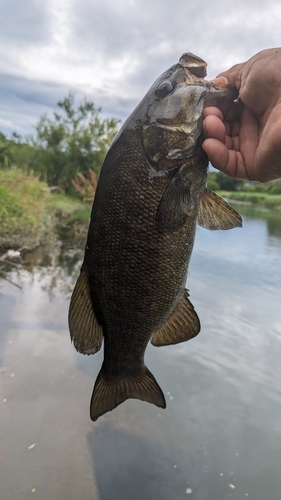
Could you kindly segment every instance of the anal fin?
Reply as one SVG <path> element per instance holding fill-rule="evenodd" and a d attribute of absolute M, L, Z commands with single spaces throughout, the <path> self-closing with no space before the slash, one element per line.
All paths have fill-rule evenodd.
<path fill-rule="evenodd" d="M 168 319 L 166 323 L 157 331 L 153 335 L 150 342 L 155 346 L 163 346 L 175 344 L 189 340 L 196 336 L 200 330 L 200 322 L 192 304 L 188 298 L 189 295 L 187 290 L 185 290 L 184 294 L 179 304 Z"/>
<path fill-rule="evenodd" d="M 70 335 L 74 345 L 77 351 L 83 354 L 94 354 L 101 349 L 103 338 L 102 328 L 96 319 L 92 303 L 87 273 L 82 268 L 81 272 L 76 283 L 71 299 L 68 318 Z"/>
<path fill-rule="evenodd" d="M 105 376 L 102 368 L 98 375 L 94 388 L 90 408 L 90 416 L 93 421 L 96 421 L 99 417 L 107 412 L 112 410 L 129 398 L 137 399 L 154 404 L 159 407 L 164 408 L 166 407 L 165 397 L 161 389 L 156 380 L 149 370 L 144 366 L 143 371 L 139 376 L 113 380 L 108 380 Z"/>
<path fill-rule="evenodd" d="M 200 202 L 199 208 L 198 219 L 198 224 L 203 227 L 207 229 L 212 230 L 223 229 L 221 230 L 231 229 L 237 227 L 242 227 L 242 219 L 239 213 L 230 206 L 225 200 L 206 187 Z"/>

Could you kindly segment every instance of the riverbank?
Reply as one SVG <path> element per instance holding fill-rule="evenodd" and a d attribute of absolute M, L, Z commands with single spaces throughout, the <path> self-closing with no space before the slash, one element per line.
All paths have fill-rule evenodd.
<path fill-rule="evenodd" d="M 80 220 L 86 223 L 90 220 L 91 203 L 85 203 L 76 196 L 71 196 L 58 193 L 36 177 L 25 173 L 21 169 L 12 168 L 12 169 L 0 171 L 0 249 L 16 249 L 23 248 L 29 250 L 48 243 L 52 243 L 58 226 L 66 226 L 75 221 Z M 270 194 L 265 192 L 251 191 L 220 191 L 216 192 L 224 198 L 248 205 L 281 211 L 281 194 Z"/>
<path fill-rule="evenodd" d="M 277 194 L 275 195 L 261 192 L 227 191 L 217 191 L 217 194 L 226 199 L 249 205 L 259 206 L 265 208 L 277 210 L 281 210 L 281 195 Z"/>
<path fill-rule="evenodd" d="M 76 197 L 53 193 L 46 183 L 40 181 L 32 175 L 27 175 L 19 169 L 12 169 L 0 172 L 0 248 L 6 249 L 7 248 L 14 249 L 23 248 L 29 250 L 53 241 L 57 226 L 62 225 L 77 219 L 89 220 L 91 205 L 90 203 L 84 203 Z"/>

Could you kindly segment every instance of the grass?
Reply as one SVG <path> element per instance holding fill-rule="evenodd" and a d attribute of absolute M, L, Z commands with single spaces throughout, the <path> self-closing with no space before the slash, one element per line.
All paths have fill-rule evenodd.
<path fill-rule="evenodd" d="M 90 205 L 84 203 L 77 198 L 58 194 L 51 194 L 49 189 L 46 183 L 40 181 L 35 177 L 31 175 L 27 175 L 19 169 L 13 168 L 14 169 L 0 171 L 0 247 L 5 248 L 15 248 L 24 247 L 30 249 L 52 241 L 56 229 L 56 225 L 63 220 L 74 220 L 80 218 L 85 220 L 89 220 L 90 214 Z"/>
<path fill-rule="evenodd" d="M 85 203 L 75 196 L 71 196 L 51 193 L 46 183 L 39 181 L 34 175 L 28 175 L 19 169 L 13 168 L 9 170 L 0 170 L 0 248 L 15 248 L 24 247 L 30 249 L 53 241 L 57 225 L 66 225 L 77 220 L 88 222 L 90 218 L 91 203 Z M 251 205 L 258 205 L 271 209 L 281 209 L 281 195 L 270 194 L 262 192 L 224 191 L 217 192 L 223 197 Z"/>
<path fill-rule="evenodd" d="M 47 209 L 54 212 L 56 216 L 59 220 L 68 219 L 72 220 L 75 219 L 82 219 L 86 221 L 90 220 L 91 206 L 93 204 L 83 202 L 75 196 L 66 195 L 58 194 L 53 194 L 50 199 L 46 202 Z"/>
<path fill-rule="evenodd" d="M 18 248 L 23 246 L 32 247 L 39 245 L 43 239 L 51 223 L 50 216 L 45 209 L 45 205 L 46 201 L 51 195 L 46 184 L 39 182 L 38 179 L 32 176 L 28 176 L 18 169 L 12 169 L 8 170 L 0 171 L 0 247 Z"/>
<path fill-rule="evenodd" d="M 260 192 L 254 192 L 232 191 L 218 191 L 217 193 L 224 198 L 231 199 L 236 201 L 253 205 L 259 205 L 266 208 L 273 209 L 281 209 L 281 195 L 274 195 L 266 193 Z"/>

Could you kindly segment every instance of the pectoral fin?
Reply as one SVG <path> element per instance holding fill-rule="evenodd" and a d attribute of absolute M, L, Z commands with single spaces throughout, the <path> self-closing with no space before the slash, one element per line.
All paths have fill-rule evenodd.
<path fill-rule="evenodd" d="M 180 174 L 177 174 L 171 181 L 164 192 L 158 207 L 156 215 L 156 221 L 159 232 L 172 232 L 181 228 L 185 223 L 189 214 L 191 201 L 190 188 L 186 183 L 182 182 Z"/>
<path fill-rule="evenodd" d="M 95 354 L 101 347 L 103 338 L 102 329 L 95 316 L 92 303 L 87 273 L 82 268 L 81 272 L 76 283 L 71 299 L 68 318 L 71 339 L 77 351 L 83 354 Z"/>
<path fill-rule="evenodd" d="M 162 346 L 175 344 L 189 340 L 197 335 L 200 330 L 200 322 L 192 304 L 188 298 L 189 295 L 186 289 L 181 301 L 175 311 L 171 315 L 167 321 L 162 327 L 162 328 L 154 333 L 151 339 L 151 343 L 155 346 Z"/>
<path fill-rule="evenodd" d="M 239 213 L 235 210 L 222 198 L 212 191 L 210 189 L 206 188 L 200 202 L 198 217 L 197 221 L 199 225 L 207 229 L 212 230 L 223 229 L 221 230 L 231 229 L 237 227 L 242 227 L 242 219 Z"/>

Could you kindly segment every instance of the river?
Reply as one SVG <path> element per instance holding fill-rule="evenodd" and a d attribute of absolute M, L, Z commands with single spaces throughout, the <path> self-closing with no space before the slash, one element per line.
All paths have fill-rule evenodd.
<path fill-rule="evenodd" d="M 198 228 L 187 284 L 192 300 L 201 321 L 201 332 L 195 339 L 180 345 L 160 348 L 148 347 L 145 361 L 166 394 L 167 408 L 162 410 L 141 401 L 129 400 L 94 423 L 89 419 L 89 403 L 95 378 L 102 362 L 102 352 L 89 357 L 76 353 L 69 340 L 67 317 L 70 295 L 81 264 L 84 241 L 77 243 L 78 225 L 70 235 L 58 238 L 56 247 L 27 254 L 23 263 L 6 269 L 6 277 L 22 288 L 0 278 L 0 499 L 23 500 L 34 498 L 42 500 L 182 500 L 186 499 L 199 500 L 281 500 L 281 488 L 281 213 L 238 207 L 243 219 L 243 229 L 211 232 Z"/>

